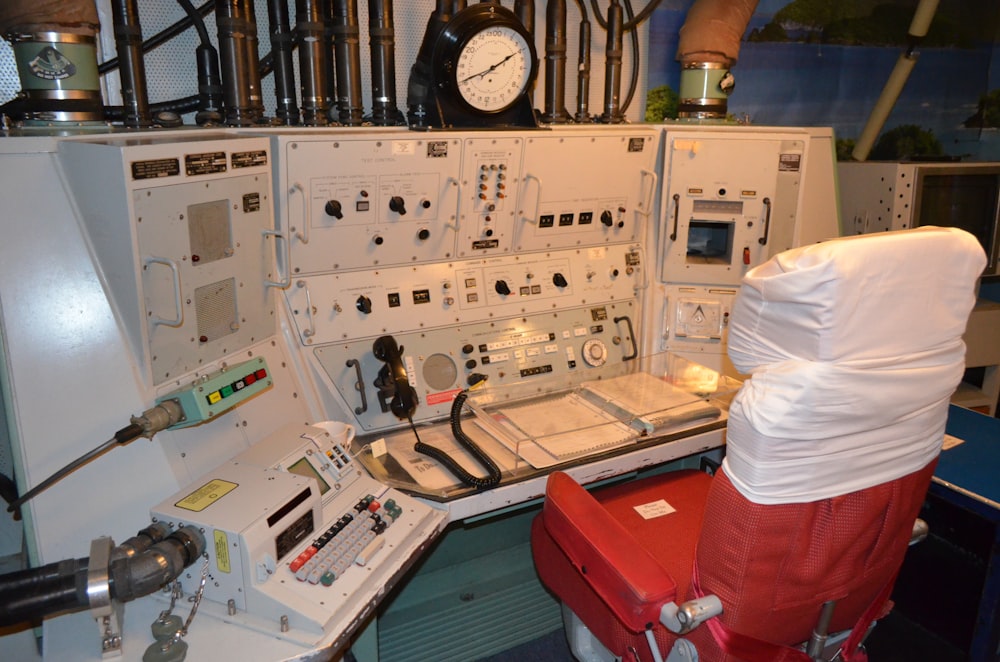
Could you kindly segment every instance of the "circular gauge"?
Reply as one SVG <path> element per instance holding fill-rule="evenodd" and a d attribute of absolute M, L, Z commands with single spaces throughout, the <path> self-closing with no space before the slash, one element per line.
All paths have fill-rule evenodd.
<path fill-rule="evenodd" d="M 472 33 L 459 48 L 454 69 L 455 85 L 462 100 L 474 109 L 483 112 L 498 112 L 509 108 L 527 91 L 532 71 L 532 49 L 524 34 L 513 26 L 488 26 Z"/>

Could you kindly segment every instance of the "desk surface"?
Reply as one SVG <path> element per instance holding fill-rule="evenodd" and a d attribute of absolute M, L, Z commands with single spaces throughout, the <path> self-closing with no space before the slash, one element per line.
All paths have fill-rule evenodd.
<path fill-rule="evenodd" d="M 993 507 L 1000 510 L 1000 483 L 997 479 L 997 471 L 1000 466 L 1000 420 L 953 405 L 950 407 L 946 432 L 965 442 L 941 453 L 933 481 L 939 484 L 944 484 L 982 502 L 991 502 Z"/>

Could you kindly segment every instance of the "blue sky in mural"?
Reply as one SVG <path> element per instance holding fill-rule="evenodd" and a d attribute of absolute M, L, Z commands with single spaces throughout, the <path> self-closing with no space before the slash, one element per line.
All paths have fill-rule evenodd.
<path fill-rule="evenodd" d="M 729 101 L 729 111 L 737 117 L 748 117 L 753 124 L 784 126 L 833 126 L 840 138 L 857 138 L 903 47 L 860 46 L 789 41 L 747 41 L 745 34 L 738 64 L 732 69 L 738 83 Z M 1000 159 L 1000 140 L 995 129 L 983 131 L 965 128 L 962 123 L 976 112 L 981 95 L 1000 86 L 1000 50 L 995 43 L 984 42 L 965 48 L 920 48 L 918 62 L 884 128 L 913 123 L 933 131 L 949 154 Z M 666 84 L 679 89 L 679 66 L 675 59 L 678 33 L 692 0 L 665 0 L 650 19 L 650 48 L 647 63 L 650 89 Z M 790 0 L 761 0 L 746 32 L 767 24 L 776 12 L 790 4 Z M 974 8 L 980 0 L 969 0 Z"/>

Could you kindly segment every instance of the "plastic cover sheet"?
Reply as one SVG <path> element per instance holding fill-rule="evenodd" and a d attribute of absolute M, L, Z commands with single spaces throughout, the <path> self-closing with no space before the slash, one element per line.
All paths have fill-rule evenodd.
<path fill-rule="evenodd" d="M 907 231 L 843 238 L 786 251 L 747 273 L 732 314 L 728 354 L 738 370 L 751 376 L 734 399 L 729 412 L 725 468 L 736 488 L 752 502 L 769 504 L 813 501 L 859 490 L 909 474 L 933 460 L 941 448 L 949 399 L 963 374 L 965 349 L 962 336 L 975 299 L 975 284 L 986 263 L 982 248 L 971 234 L 952 228 L 925 227 Z"/>

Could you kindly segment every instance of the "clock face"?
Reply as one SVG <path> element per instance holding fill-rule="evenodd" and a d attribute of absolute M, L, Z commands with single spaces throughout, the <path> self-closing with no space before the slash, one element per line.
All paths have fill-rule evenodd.
<path fill-rule="evenodd" d="M 485 112 L 498 112 L 510 107 L 527 89 L 532 67 L 531 48 L 523 35 L 514 29 L 504 26 L 493 26 L 477 32 L 462 47 L 455 64 L 455 80 L 461 98 L 473 108 Z"/>

